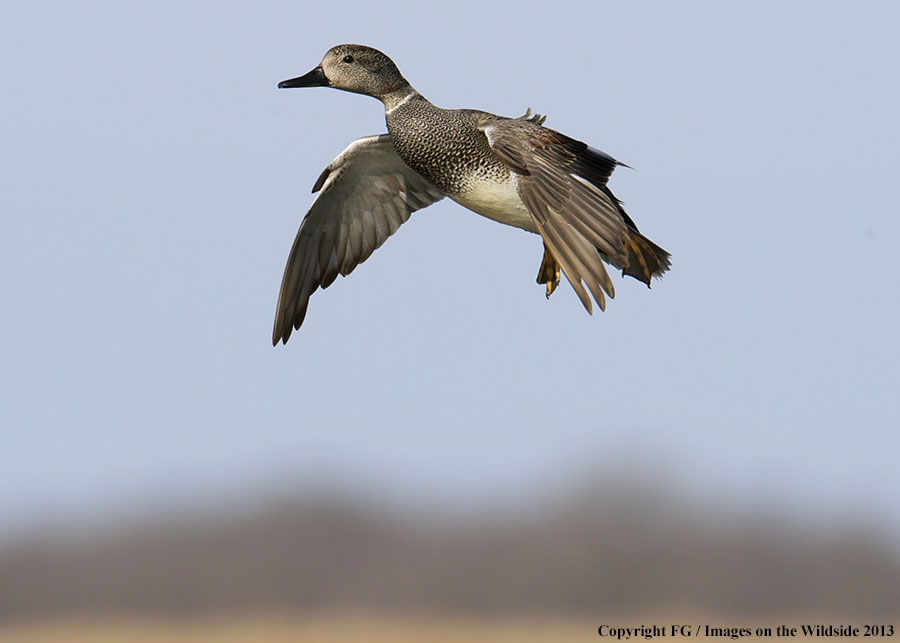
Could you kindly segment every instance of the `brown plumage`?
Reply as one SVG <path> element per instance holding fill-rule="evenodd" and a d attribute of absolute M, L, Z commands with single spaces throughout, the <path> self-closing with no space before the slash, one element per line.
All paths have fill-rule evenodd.
<path fill-rule="evenodd" d="M 605 309 L 605 293 L 614 298 L 614 287 L 603 265 L 603 261 L 648 284 L 653 276 L 659 276 L 669 268 L 669 254 L 638 233 L 636 226 L 607 186 L 608 180 L 618 163 L 615 159 L 563 134 L 542 126 L 544 118 L 527 113 L 518 120 L 484 116 L 481 123 L 493 151 L 516 175 L 516 184 L 519 196 L 533 218 L 547 249 L 559 264 L 587 310 L 592 308 L 585 285 L 601 309 Z M 539 283 L 547 283 L 543 269 L 538 278 Z"/>

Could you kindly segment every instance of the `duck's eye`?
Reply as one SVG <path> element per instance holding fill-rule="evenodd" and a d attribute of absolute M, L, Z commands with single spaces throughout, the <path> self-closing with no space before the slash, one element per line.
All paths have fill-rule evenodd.
<path fill-rule="evenodd" d="M 352 63 L 354 59 L 352 55 L 348 55 L 343 58 L 343 62 L 346 63 Z"/>

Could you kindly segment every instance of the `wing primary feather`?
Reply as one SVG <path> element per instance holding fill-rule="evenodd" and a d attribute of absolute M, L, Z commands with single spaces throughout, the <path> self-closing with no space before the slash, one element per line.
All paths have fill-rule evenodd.
<path fill-rule="evenodd" d="M 571 255 L 577 260 L 579 276 L 587 286 L 601 310 L 605 310 L 605 301 L 604 290 L 612 297 L 614 293 L 612 283 L 599 255 L 595 247 L 581 236 L 577 231 L 568 224 L 553 217 L 550 222 L 564 243 L 571 251 Z"/>

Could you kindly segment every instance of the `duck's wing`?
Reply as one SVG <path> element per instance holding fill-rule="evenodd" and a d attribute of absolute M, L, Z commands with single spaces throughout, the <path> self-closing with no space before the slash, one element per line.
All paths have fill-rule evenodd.
<path fill-rule="evenodd" d="M 588 312 L 592 312 L 592 305 L 585 284 L 601 309 L 605 309 L 604 291 L 610 298 L 614 297 L 614 287 L 603 264 L 604 260 L 622 271 L 649 284 L 651 276 L 659 276 L 669 268 L 669 254 L 643 237 L 607 186 L 607 181 L 619 162 L 607 154 L 541 125 L 544 119 L 527 115 L 519 119 L 485 118 L 480 126 L 494 152 L 514 173 L 518 194 L 531 215 L 547 247 L 560 265 Z"/>
<path fill-rule="evenodd" d="M 429 181 L 410 168 L 398 155 L 388 133 L 356 139 L 326 167 L 313 187 L 313 192 L 320 192 L 301 223 L 287 261 L 278 298 L 273 333 L 273 346 L 280 341 L 286 343 L 294 329 L 299 329 L 305 317 L 309 298 L 318 287 L 326 288 L 340 275 L 348 275 L 406 221 L 411 213 L 443 198 L 443 193 Z"/>

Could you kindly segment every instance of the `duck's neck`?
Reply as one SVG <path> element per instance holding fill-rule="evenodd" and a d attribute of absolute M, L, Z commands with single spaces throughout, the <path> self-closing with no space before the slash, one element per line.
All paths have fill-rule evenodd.
<path fill-rule="evenodd" d="M 389 93 L 379 97 L 384 105 L 386 114 L 390 114 L 396 109 L 412 100 L 420 99 L 425 100 L 412 86 L 407 83 L 402 87 Z"/>

